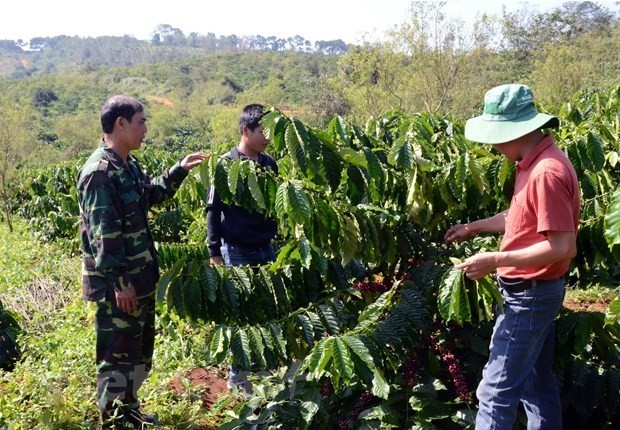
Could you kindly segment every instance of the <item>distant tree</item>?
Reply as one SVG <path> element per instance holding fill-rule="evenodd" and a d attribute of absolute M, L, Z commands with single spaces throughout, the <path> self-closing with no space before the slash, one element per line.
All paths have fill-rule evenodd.
<path fill-rule="evenodd" d="M 493 39 L 492 32 L 482 16 L 469 30 L 461 20 L 449 18 L 445 13 L 446 2 L 433 2 L 417 1 L 411 3 L 410 15 L 406 22 L 389 33 L 386 41 L 367 43 L 361 47 L 352 47 L 349 52 L 340 59 L 340 76 L 345 94 L 356 118 L 361 119 L 368 115 L 376 116 L 390 108 L 412 113 L 424 110 L 433 113 L 469 114 L 475 104 L 472 94 L 480 92 L 493 81 L 491 56 L 487 44 Z"/>
<path fill-rule="evenodd" d="M 616 15 L 604 6 L 590 1 L 571 1 L 553 9 L 539 12 L 526 3 L 517 11 L 509 12 L 504 9 L 500 22 L 501 49 L 499 54 L 507 80 L 528 82 L 537 93 L 539 101 L 548 106 L 559 106 L 581 88 L 617 83 L 619 56 L 609 54 L 618 51 L 618 21 Z"/>
<path fill-rule="evenodd" d="M 207 52 L 215 52 L 218 47 L 218 43 L 217 36 L 213 33 L 208 33 L 207 35 L 203 37 L 202 41 L 203 45 L 203 49 Z"/>
<path fill-rule="evenodd" d="M 562 104 L 571 99 L 573 94 L 580 90 L 591 71 L 592 66 L 588 59 L 579 54 L 575 48 L 563 45 L 558 46 L 548 45 L 549 49 L 545 50 L 545 54 L 536 66 L 532 74 L 533 85 L 538 100 L 546 106 L 559 108 Z"/>
<path fill-rule="evenodd" d="M 244 50 L 268 50 L 268 43 L 266 38 L 260 35 L 253 35 L 255 36 L 250 36 L 240 39 L 240 48 Z"/>
<path fill-rule="evenodd" d="M 53 132 L 49 130 L 48 125 L 47 127 L 39 129 L 37 133 L 37 139 L 47 145 L 51 145 L 58 141 L 58 136 Z"/>
<path fill-rule="evenodd" d="M 616 27 L 612 34 L 600 33 L 586 33 L 574 38 L 570 43 L 562 44 L 550 43 L 536 53 L 533 70 L 530 77 L 532 87 L 536 92 L 537 98 L 544 106 L 558 108 L 564 103 L 572 98 L 575 93 L 582 89 L 609 88 L 618 85 L 620 73 L 620 55 L 612 56 L 610 52 L 618 51 L 620 44 L 620 27 Z"/>
<path fill-rule="evenodd" d="M 154 30 L 152 39 L 152 43 L 156 45 L 177 46 L 182 46 L 186 45 L 186 40 L 185 36 L 181 30 L 172 26 L 168 24 L 160 24 Z"/>
<path fill-rule="evenodd" d="M 327 55 L 340 55 L 345 54 L 348 50 L 348 46 L 345 42 L 340 39 L 335 40 L 325 41 L 319 41 L 315 42 L 315 50 L 323 53 Z"/>
<path fill-rule="evenodd" d="M 215 153 L 221 153 L 230 149 L 231 145 L 238 143 L 239 139 L 239 133 L 238 128 L 236 125 L 238 121 L 240 107 L 239 110 L 220 110 L 211 117 L 209 127 L 211 133 L 210 148 Z"/>
<path fill-rule="evenodd" d="M 237 93 L 243 91 L 239 87 L 237 91 L 227 84 L 226 85 L 226 80 L 221 82 L 217 81 L 210 81 L 199 84 L 188 99 L 200 107 L 194 108 L 188 107 L 187 110 L 194 116 L 196 109 L 200 110 L 205 105 L 211 106 L 215 105 L 221 107 L 221 105 L 231 105 L 235 103 Z M 229 81 L 233 84 L 235 82 Z"/>
<path fill-rule="evenodd" d="M 286 41 L 288 49 L 293 50 L 299 52 L 305 52 L 310 53 L 312 49 L 311 43 L 300 35 L 296 35 L 293 37 L 289 37 Z"/>
<path fill-rule="evenodd" d="M 399 85 L 399 75 L 393 75 L 394 71 L 401 69 L 402 65 L 399 59 L 379 43 L 367 43 L 362 46 L 353 46 L 346 55 L 340 57 L 338 63 L 339 67 L 337 83 L 333 81 L 331 86 L 339 87 L 338 93 L 343 95 L 346 101 L 339 106 L 350 106 L 352 116 L 361 119 L 365 117 L 378 115 L 392 108 L 403 108 L 401 96 L 393 90 L 393 85 Z M 341 109 L 330 109 L 337 111 Z"/>
<path fill-rule="evenodd" d="M 280 51 L 284 50 L 285 45 L 285 41 L 274 36 L 269 36 L 266 40 L 267 43 L 266 46 L 267 49 L 273 51 Z"/>
<path fill-rule="evenodd" d="M 54 101 L 58 100 L 58 96 L 56 94 L 52 89 L 42 88 L 38 88 L 35 93 L 33 100 L 33 106 L 39 108 L 46 108 L 50 106 Z"/>
<path fill-rule="evenodd" d="M 27 103 L 23 100 L 16 102 L 6 97 L 0 98 L 0 200 L 1 210 L 11 232 L 13 231 L 12 218 L 12 211 L 10 205 L 12 190 L 11 192 L 10 182 L 19 164 L 31 150 L 30 146 L 33 140 L 31 131 L 29 127 L 30 111 Z"/>
<path fill-rule="evenodd" d="M 42 50 L 45 47 L 47 39 L 42 37 L 35 37 L 30 40 L 30 49 L 36 51 Z"/>
<path fill-rule="evenodd" d="M 0 40 L 0 50 L 13 53 L 22 53 L 23 51 L 19 43 L 15 41 L 11 40 Z"/>
<path fill-rule="evenodd" d="M 199 34 L 195 32 L 191 32 L 187 37 L 187 46 L 194 48 L 198 48 L 202 47 L 202 40 L 205 38 Z"/>
<path fill-rule="evenodd" d="M 222 51 L 236 51 L 240 48 L 240 44 L 241 40 L 234 34 L 226 36 L 219 36 L 218 41 L 217 47 Z"/>
<path fill-rule="evenodd" d="M 91 152 L 96 146 L 101 137 L 101 127 L 97 110 L 90 110 L 88 111 L 79 111 L 71 115 L 64 115 L 57 118 L 54 122 L 52 132 L 66 145 L 67 157 L 69 160 L 72 155 Z"/>
<path fill-rule="evenodd" d="M 596 3 L 588 1 L 572 1 L 552 10 L 539 13 L 526 3 L 517 11 L 509 12 L 504 8 L 501 21 L 502 27 L 502 38 L 506 49 L 514 50 L 524 56 L 541 48 L 548 43 L 560 43 L 569 41 L 584 33 L 592 33 L 611 32 L 615 21 L 614 15 L 609 9 Z"/>

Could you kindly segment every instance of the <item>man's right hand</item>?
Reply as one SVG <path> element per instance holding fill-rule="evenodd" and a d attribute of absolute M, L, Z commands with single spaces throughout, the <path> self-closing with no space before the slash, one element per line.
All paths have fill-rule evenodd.
<path fill-rule="evenodd" d="M 443 240 L 447 243 L 451 243 L 457 241 L 461 241 L 467 239 L 476 235 L 476 231 L 472 228 L 470 224 L 458 224 L 451 227 L 446 233 Z"/>
<path fill-rule="evenodd" d="M 181 161 L 180 165 L 184 170 L 188 171 L 201 164 L 202 162 L 210 157 L 210 154 L 202 152 L 193 153 L 188 155 Z"/>
<path fill-rule="evenodd" d="M 137 304 L 138 302 L 135 290 L 132 286 L 121 291 L 115 291 L 115 296 L 117 307 L 123 311 L 124 313 L 131 314 L 137 311 Z"/>
<path fill-rule="evenodd" d="M 215 257 L 210 257 L 210 264 L 213 265 L 223 265 L 224 263 L 223 257 L 221 256 L 213 256 Z"/>

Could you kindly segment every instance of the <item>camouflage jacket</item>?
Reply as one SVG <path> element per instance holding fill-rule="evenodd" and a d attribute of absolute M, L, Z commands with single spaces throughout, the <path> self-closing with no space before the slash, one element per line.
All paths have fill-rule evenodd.
<path fill-rule="evenodd" d="M 166 170 L 162 176 L 152 179 L 142 170 L 134 157 L 129 154 L 127 167 L 119 156 L 102 141 L 99 148 L 90 156 L 80 171 L 78 177 L 77 192 L 80 209 L 80 230 L 82 254 L 82 290 L 84 298 L 91 301 L 103 301 L 112 299 L 115 290 L 121 290 L 133 285 L 138 297 L 143 297 L 153 292 L 159 276 L 155 245 L 147 221 L 147 216 L 150 206 L 164 201 L 173 195 L 187 175 L 186 171 L 178 164 Z"/>

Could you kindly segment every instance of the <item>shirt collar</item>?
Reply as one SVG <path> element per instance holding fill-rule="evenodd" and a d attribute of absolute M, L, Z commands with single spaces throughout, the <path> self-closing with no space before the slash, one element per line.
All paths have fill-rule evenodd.
<path fill-rule="evenodd" d="M 239 155 L 245 158 L 250 159 L 252 159 L 249 157 L 240 150 L 238 146 L 235 146 L 235 149 Z M 258 153 L 258 158 L 257 162 L 260 164 L 261 164 L 263 157 L 263 153 L 261 152 Z"/>
<path fill-rule="evenodd" d="M 528 169 L 532 163 L 542 152 L 553 144 L 553 139 L 551 135 L 547 135 L 529 152 L 527 156 L 517 163 L 517 168 L 523 170 Z"/>

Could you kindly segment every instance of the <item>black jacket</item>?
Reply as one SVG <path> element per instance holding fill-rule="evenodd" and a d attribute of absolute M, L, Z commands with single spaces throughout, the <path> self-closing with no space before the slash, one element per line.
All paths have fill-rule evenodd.
<path fill-rule="evenodd" d="M 249 212 L 245 209 L 236 205 L 227 205 L 223 203 L 214 187 L 210 187 L 207 204 L 207 220 L 208 246 L 211 257 L 221 256 L 221 246 L 222 240 L 228 244 L 235 245 L 251 249 L 259 249 L 268 245 L 275 236 L 277 229 L 277 224 L 275 220 L 266 217 L 262 214 L 255 211 Z M 275 160 L 264 152 L 259 155 L 258 165 L 277 174 L 278 170 Z M 246 158 L 236 147 L 222 156 L 228 159 L 235 160 Z"/>

